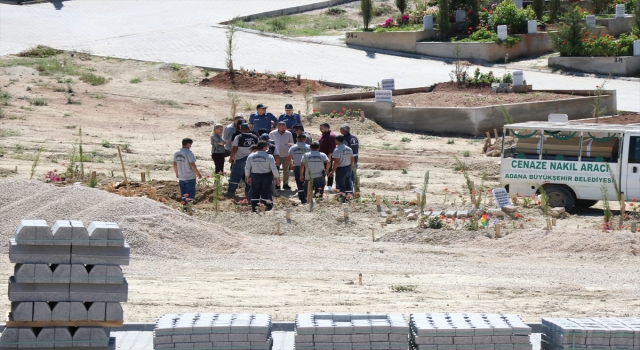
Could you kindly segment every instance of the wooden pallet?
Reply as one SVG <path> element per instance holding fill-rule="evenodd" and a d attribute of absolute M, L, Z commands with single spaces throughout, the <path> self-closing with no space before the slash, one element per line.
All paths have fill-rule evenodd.
<path fill-rule="evenodd" d="M 6 327 L 14 328 L 19 327 L 30 327 L 28 328 L 37 327 L 93 327 L 116 328 L 123 326 L 123 321 L 15 321 L 12 316 L 11 312 L 9 312 L 6 319 Z"/>

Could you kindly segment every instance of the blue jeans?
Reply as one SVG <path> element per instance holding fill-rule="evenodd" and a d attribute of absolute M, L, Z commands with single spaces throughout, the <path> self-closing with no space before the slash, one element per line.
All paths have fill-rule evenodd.
<path fill-rule="evenodd" d="M 351 180 L 352 172 L 350 166 L 346 166 L 342 167 L 338 167 L 335 171 L 335 176 L 336 188 L 345 196 L 350 193 L 353 194 L 353 184 Z"/>
<path fill-rule="evenodd" d="M 307 190 L 305 185 L 306 181 L 300 181 L 300 166 L 295 166 L 294 170 L 294 174 L 296 185 L 297 185 L 298 197 L 302 204 L 306 204 L 307 200 Z"/>
<path fill-rule="evenodd" d="M 271 210 L 273 206 L 272 201 L 272 195 L 273 173 L 265 173 L 261 174 L 255 173 L 251 173 L 251 202 L 252 210 L 256 212 L 256 208 L 260 203 L 265 204 L 267 210 Z"/>
<path fill-rule="evenodd" d="M 236 159 L 231 170 L 228 189 L 227 193 L 230 195 L 234 195 L 241 180 L 245 182 L 245 196 L 250 199 L 251 186 L 246 184 L 245 175 L 245 168 L 247 157 L 245 157 L 240 159 Z"/>
<path fill-rule="evenodd" d="M 196 193 L 196 179 L 191 179 L 193 180 L 179 180 L 179 184 L 181 197 L 184 202 L 186 203 L 195 199 Z M 188 197 L 185 197 L 185 194 L 188 194 Z"/>

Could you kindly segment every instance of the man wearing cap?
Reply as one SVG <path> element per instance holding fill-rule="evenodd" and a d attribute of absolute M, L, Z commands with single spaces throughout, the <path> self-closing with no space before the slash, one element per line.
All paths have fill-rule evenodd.
<path fill-rule="evenodd" d="M 288 131 L 285 122 L 278 122 L 277 129 L 273 131 L 269 134 L 269 138 L 274 142 L 279 154 L 285 157 L 289 154 L 289 150 L 294 141 L 292 133 Z M 290 170 L 288 161 L 282 161 L 282 189 L 286 190 L 290 190 L 290 186 L 288 185 L 289 175 Z"/>
<path fill-rule="evenodd" d="M 257 113 L 252 113 L 249 118 L 249 124 L 252 131 L 258 132 L 259 128 L 264 128 L 270 131 L 273 129 L 272 124 L 278 123 L 278 121 L 274 115 L 270 113 L 267 113 L 268 106 L 261 104 L 257 104 Z"/>
<path fill-rule="evenodd" d="M 251 205 L 254 212 L 259 204 L 265 205 L 265 210 L 271 210 L 273 206 L 272 197 L 272 184 L 275 177 L 275 182 L 279 184 L 280 180 L 274 157 L 266 152 L 269 144 L 265 141 L 260 141 L 257 145 L 258 151 L 248 156 L 244 170 L 244 174 L 252 188 L 251 193 Z"/>
<path fill-rule="evenodd" d="M 299 114 L 293 112 L 293 106 L 290 104 L 286 104 L 285 107 L 285 114 L 281 114 L 279 117 L 279 121 L 284 122 L 286 123 L 287 129 L 287 130 L 291 131 L 294 125 L 298 124 L 302 124 L 301 119 Z"/>
<path fill-rule="evenodd" d="M 229 196 L 235 196 L 235 192 L 241 180 L 245 181 L 245 195 L 248 199 L 250 196 L 250 186 L 247 182 L 245 175 L 245 167 L 247 158 L 251 153 L 251 146 L 257 144 L 259 140 L 257 136 L 250 132 L 249 124 L 243 123 L 241 126 L 242 133 L 235 137 L 230 157 L 230 161 L 233 165 L 230 176 L 227 194 Z"/>
<path fill-rule="evenodd" d="M 294 174 L 297 187 L 298 198 L 299 198 L 302 204 L 306 204 L 307 200 L 306 195 L 306 189 L 304 185 L 304 177 L 301 178 L 300 166 L 303 161 L 306 154 L 310 150 L 309 146 L 305 143 L 306 135 L 297 135 L 297 143 L 289 149 L 288 157 L 290 166 L 294 168 Z"/>
<path fill-rule="evenodd" d="M 335 175 L 336 187 L 340 192 L 342 197 L 343 202 L 344 202 L 351 197 L 348 195 L 353 195 L 353 184 L 351 180 L 352 167 L 354 163 L 353 151 L 344 144 L 344 135 L 339 135 L 335 137 L 336 147 L 332 154 L 333 168 L 331 175 Z"/>
<path fill-rule="evenodd" d="M 223 132 L 223 138 L 225 141 L 225 151 L 226 149 L 230 155 L 231 150 L 233 146 L 233 137 L 234 133 L 237 131 L 237 124 L 239 120 L 243 119 L 243 115 L 236 115 L 231 123 L 226 126 Z"/>
<path fill-rule="evenodd" d="M 332 154 L 336 147 L 336 135 L 331 130 L 331 126 L 327 123 L 322 123 L 320 126 L 320 131 L 322 134 L 318 141 L 320 145 L 319 151 L 326 154 L 332 160 Z M 333 175 L 328 174 L 327 183 L 328 186 L 332 186 L 334 181 Z M 333 163 L 331 163 L 331 167 L 333 167 Z"/>
<path fill-rule="evenodd" d="M 354 160 L 354 169 L 351 170 L 358 169 L 358 152 L 359 142 L 357 137 L 353 136 L 350 132 L 350 125 L 344 123 L 340 128 L 340 132 L 344 137 L 344 144 L 348 147 L 352 149 Z M 356 173 L 352 171 L 352 181 L 355 186 L 355 177 Z"/>
<path fill-rule="evenodd" d="M 292 128 L 292 132 L 294 135 L 294 137 L 297 137 L 297 135 L 304 134 L 306 137 L 306 141 L 307 145 L 311 145 L 313 143 L 312 136 L 308 132 L 304 131 L 304 128 L 302 124 L 295 124 Z"/>

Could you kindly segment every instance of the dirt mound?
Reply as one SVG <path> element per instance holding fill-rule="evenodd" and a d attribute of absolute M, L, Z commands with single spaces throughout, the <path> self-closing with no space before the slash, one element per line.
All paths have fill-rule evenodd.
<path fill-rule="evenodd" d="M 290 77 L 279 79 L 270 75 L 256 73 L 252 76 L 247 73 L 243 74 L 238 73 L 233 77 L 227 72 L 222 72 L 210 78 L 205 79 L 200 82 L 200 86 L 206 86 L 224 89 L 228 89 L 232 83 L 232 81 L 237 91 L 273 94 L 291 94 L 302 95 L 308 83 L 313 93 L 320 91 L 333 90 L 340 90 L 325 85 L 321 82 L 312 80 L 301 79 L 300 84 L 298 84 L 297 80 Z"/>
<path fill-rule="evenodd" d="M 606 117 L 598 118 L 597 123 L 602 124 L 623 124 L 623 125 L 640 123 L 640 114 L 629 114 L 627 115 L 619 115 L 610 117 Z M 596 123 L 596 119 L 583 119 L 581 120 L 572 121 L 572 123 Z"/>
<path fill-rule="evenodd" d="M 458 230 L 452 231 L 420 228 L 414 227 L 416 228 L 405 229 L 390 233 L 380 238 L 379 241 L 386 242 L 408 243 L 412 243 L 436 245 L 450 245 L 462 241 L 470 241 L 480 237 L 484 237 L 488 240 L 484 232 L 478 231 L 462 231 Z"/>
<path fill-rule="evenodd" d="M 183 259 L 187 254 L 193 259 L 210 259 L 212 254 L 234 253 L 250 243 L 248 238 L 211 223 L 206 223 L 180 213 L 159 202 L 143 198 L 126 198 L 103 191 L 82 186 L 74 186 L 60 187 L 35 181 L 17 180 L 0 180 L 0 216 L 1 243 L 6 253 L 8 238 L 12 237 L 20 219 L 44 219 L 51 225 L 58 219 L 82 220 L 87 226 L 91 221 L 110 221 L 118 223 L 125 233 L 126 238 L 132 249 L 132 254 L 140 258 L 158 258 Z"/>

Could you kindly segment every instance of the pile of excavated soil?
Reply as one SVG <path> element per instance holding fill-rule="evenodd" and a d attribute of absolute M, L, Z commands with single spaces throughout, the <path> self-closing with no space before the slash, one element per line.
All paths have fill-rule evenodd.
<path fill-rule="evenodd" d="M 232 83 L 235 87 L 237 91 L 273 94 L 291 94 L 302 95 L 307 85 L 311 88 L 312 93 L 316 93 L 320 91 L 326 91 L 330 90 L 339 91 L 340 89 L 330 87 L 318 81 L 312 80 L 301 79 L 299 85 L 296 79 L 280 79 L 273 77 L 269 77 L 264 74 L 259 74 L 255 76 L 250 76 L 246 73 L 242 74 L 238 73 L 232 77 L 228 72 L 222 72 L 210 78 L 203 79 L 199 85 L 225 89 L 229 89 Z"/>
<path fill-rule="evenodd" d="M 580 120 L 572 121 L 572 123 L 587 123 L 592 124 L 590 123 L 609 124 L 621 124 L 625 125 L 630 124 L 636 124 L 640 123 L 640 114 L 629 114 L 627 115 L 617 115 L 615 116 L 598 118 L 597 122 L 594 118 L 588 119 L 584 119 Z"/>
<path fill-rule="evenodd" d="M 13 237 L 16 227 L 21 219 L 45 219 L 51 226 L 57 219 L 81 220 L 87 226 L 92 221 L 104 221 L 115 222 L 121 227 L 132 250 L 132 255 L 142 258 L 184 259 L 188 256 L 192 260 L 208 259 L 213 254 L 236 253 L 251 244 L 251 239 L 212 223 L 205 223 L 181 213 L 159 202 L 144 198 L 123 197 L 103 191 L 78 185 L 61 187 L 36 181 L 16 180 L 2 180 L 0 185 L 0 234 L 2 247 L 7 250 L 8 238 Z"/>

